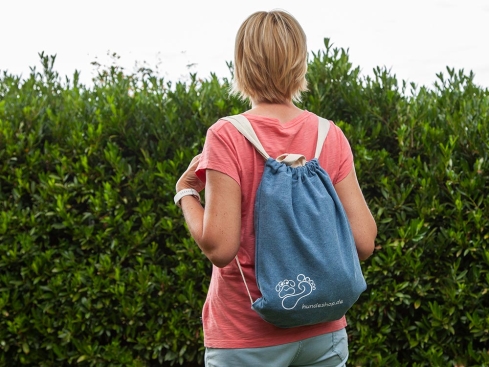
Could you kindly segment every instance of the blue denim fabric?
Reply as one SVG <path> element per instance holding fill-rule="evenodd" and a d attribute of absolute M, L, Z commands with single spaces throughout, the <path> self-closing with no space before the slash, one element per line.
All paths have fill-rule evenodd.
<path fill-rule="evenodd" d="M 252 308 L 265 320 L 279 327 L 285 328 L 336 320 L 342 317 L 366 288 L 366 283 L 362 273 L 353 237 L 348 219 L 328 174 L 320 166 L 316 158 L 308 162 L 304 166 L 292 168 L 269 157 L 266 163 L 264 172 L 257 193 L 255 205 L 256 263 L 256 275 L 258 286 L 262 296 L 253 303 Z"/>
<path fill-rule="evenodd" d="M 300 367 L 304 366 L 325 367 L 344 367 L 348 359 L 348 338 L 345 328 L 341 330 L 326 334 L 291 343 L 274 346 L 257 348 L 228 349 L 206 348 L 205 357 L 205 367 L 259 367 L 263 366 L 280 367 Z"/>

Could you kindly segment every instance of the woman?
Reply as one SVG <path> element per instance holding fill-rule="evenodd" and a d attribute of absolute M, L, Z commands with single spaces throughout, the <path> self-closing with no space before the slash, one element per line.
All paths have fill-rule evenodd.
<path fill-rule="evenodd" d="M 177 183 L 175 201 L 181 208 L 192 237 L 214 266 L 209 290 L 203 311 L 203 322 L 206 366 L 344 366 L 348 358 L 348 348 L 345 316 L 337 321 L 285 329 L 276 327 L 264 321 L 249 305 L 249 298 L 237 264 L 233 259 L 238 256 L 253 299 L 260 297 L 254 275 L 255 243 L 253 224 L 253 212 L 256 192 L 264 169 L 264 160 L 250 143 L 227 121 L 219 120 L 209 128 L 203 152 L 195 157 Z M 306 36 L 298 21 L 285 11 L 276 10 L 268 12 L 256 12 L 246 19 L 237 33 L 235 48 L 235 77 L 232 91 L 251 102 L 251 109 L 243 113 L 250 121 L 260 141 L 270 156 L 275 157 L 287 152 L 300 152 L 310 161 L 314 156 L 317 137 L 317 115 L 299 108 L 293 103 L 299 100 L 300 93 L 306 90 L 307 53 Z M 365 201 L 355 174 L 351 149 L 345 136 L 335 124 L 331 123 L 330 131 L 323 147 L 319 162 L 329 175 L 347 214 L 352 229 L 359 258 L 364 261 L 372 254 L 377 230 L 375 222 Z M 198 193 L 205 188 L 205 209 L 201 206 Z"/>

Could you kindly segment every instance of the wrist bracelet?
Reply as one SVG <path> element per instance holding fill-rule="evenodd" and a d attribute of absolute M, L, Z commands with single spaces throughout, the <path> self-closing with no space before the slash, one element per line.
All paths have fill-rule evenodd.
<path fill-rule="evenodd" d="M 190 196 L 190 195 L 196 198 L 199 202 L 200 204 L 200 196 L 198 192 L 194 189 L 184 189 L 180 191 L 174 196 L 174 201 L 177 206 L 181 208 L 180 199 L 185 196 Z"/>

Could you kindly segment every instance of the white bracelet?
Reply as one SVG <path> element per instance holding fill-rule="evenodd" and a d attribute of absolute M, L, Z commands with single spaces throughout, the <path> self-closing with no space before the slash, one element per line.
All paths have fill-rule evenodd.
<path fill-rule="evenodd" d="M 194 196 L 200 203 L 200 196 L 198 192 L 194 189 L 184 189 L 180 191 L 174 196 L 174 201 L 177 206 L 180 207 L 181 207 L 180 201 L 182 197 L 187 196 Z"/>

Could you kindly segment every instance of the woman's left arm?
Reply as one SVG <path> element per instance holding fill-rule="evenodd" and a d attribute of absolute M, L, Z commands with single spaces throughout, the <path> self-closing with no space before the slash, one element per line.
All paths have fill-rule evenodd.
<path fill-rule="evenodd" d="M 218 171 L 207 169 L 206 174 L 205 197 L 205 209 L 193 196 L 184 196 L 180 202 L 184 217 L 191 235 L 208 259 L 216 266 L 223 267 L 229 264 L 234 258 L 238 251 L 240 243 L 241 221 L 241 189 L 237 182 L 229 176 Z M 187 188 L 192 188 L 200 192 L 204 187 L 203 183 L 199 180 L 195 173 L 200 158 L 199 154 L 193 159 L 188 168 L 178 181 L 176 185 L 177 192 Z"/>

